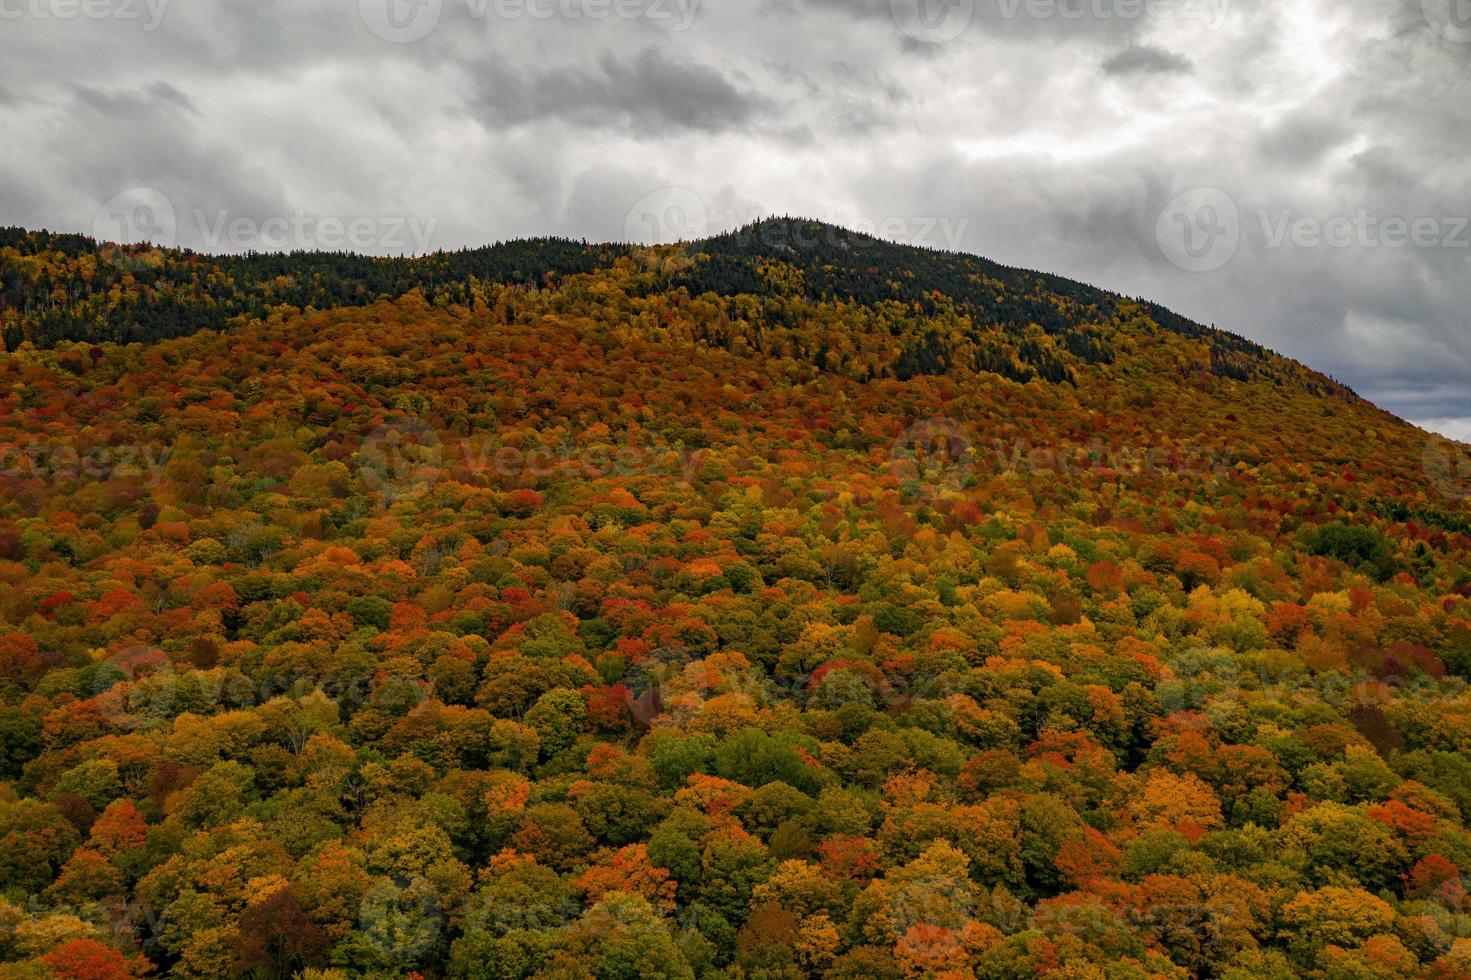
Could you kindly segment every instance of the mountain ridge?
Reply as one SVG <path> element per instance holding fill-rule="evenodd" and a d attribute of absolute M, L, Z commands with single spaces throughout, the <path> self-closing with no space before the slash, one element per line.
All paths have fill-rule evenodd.
<path fill-rule="evenodd" d="M 227 330 L 239 319 L 259 319 L 275 306 L 321 309 L 365 305 L 419 289 L 433 302 L 468 303 L 476 286 L 500 284 L 537 288 L 596 271 L 647 247 L 624 243 L 597 244 L 557 237 L 519 239 L 411 258 L 376 257 L 347 252 L 209 254 L 185 249 L 117 245 L 74 234 L 31 232 L 15 227 L 0 229 L 0 338 L 10 350 L 25 341 L 45 347 L 68 342 L 149 342 L 205 329 Z M 1339 382 L 1234 333 L 1192 321 L 1158 304 L 1050 273 L 1011 267 L 968 253 L 891 242 L 827 223 L 783 216 L 764 220 L 698 241 L 659 248 L 689 254 L 695 261 L 650 287 L 690 290 L 691 294 L 774 296 L 782 291 L 762 262 L 782 262 L 802 273 L 798 290 L 810 300 L 906 304 L 923 317 L 958 312 L 977 326 L 1022 335 L 1031 324 L 1062 338 L 1069 352 L 1084 363 L 1106 362 L 1113 353 L 1087 330 L 1090 321 L 1114 318 L 1124 302 L 1164 330 L 1210 342 L 1213 372 L 1243 380 L 1265 371 L 1270 376 L 1295 375 L 1325 395 L 1358 397 Z M 1021 351 L 1022 369 L 997 352 L 981 353 L 973 365 L 1025 381 L 1032 371 L 1048 380 L 1068 380 L 1068 369 L 1033 348 Z M 897 371 L 908 376 L 946 369 L 953 353 L 942 345 L 920 346 Z M 34 266 L 49 257 L 56 268 L 41 271 Z"/>

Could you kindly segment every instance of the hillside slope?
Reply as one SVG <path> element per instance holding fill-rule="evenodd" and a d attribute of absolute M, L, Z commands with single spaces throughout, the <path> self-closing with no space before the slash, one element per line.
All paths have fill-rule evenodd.
<path fill-rule="evenodd" d="M 1240 379 L 1312 376 L 1241 337 L 1200 326 L 1162 308 L 1044 273 L 1008 268 L 975 256 L 904 246 L 817 222 L 781 217 L 677 249 L 693 261 L 675 264 L 651 288 L 722 297 L 753 296 L 768 301 L 787 295 L 884 308 L 900 316 L 964 330 L 965 338 L 906 337 L 906 357 L 889 368 L 902 377 L 942 372 L 955 363 L 1024 380 L 1068 380 L 1072 362 L 1109 363 L 1115 350 L 1095 328 L 1119 319 L 1122 309 L 1136 311 L 1167 331 L 1210 340 L 1211 371 Z M 150 342 L 208 329 L 226 329 L 279 308 L 322 309 L 364 305 L 417 291 L 435 304 L 466 304 L 495 285 L 545 286 L 607 266 L 638 251 L 627 245 L 591 245 L 563 239 L 532 239 L 411 259 L 372 258 L 342 253 L 206 255 L 183 250 L 114 245 L 80 236 L 0 228 L 0 337 L 10 350 L 25 342 L 48 347 L 64 341 Z M 1034 332 L 1053 340 L 1046 345 L 1029 338 Z"/>
<path fill-rule="evenodd" d="M 1471 976 L 1463 869 L 1471 868 L 1471 521 L 1455 460 L 1423 434 L 1304 367 L 1139 302 L 1049 277 L 786 222 L 750 234 L 659 250 L 549 242 L 400 262 L 330 257 L 207 258 L 11 236 L 3 254 L 6 336 L 24 336 L 0 360 L 0 954 L 15 976 L 287 976 L 307 966 L 358 976 L 555 977 Z M 175 309 L 175 327 L 143 322 L 142 310 Z"/>

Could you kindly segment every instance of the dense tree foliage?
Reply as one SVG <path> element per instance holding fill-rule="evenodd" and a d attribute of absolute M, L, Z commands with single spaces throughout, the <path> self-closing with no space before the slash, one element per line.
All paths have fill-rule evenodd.
<path fill-rule="evenodd" d="M 736 323 L 757 319 L 822 367 L 839 355 L 824 336 L 805 329 L 805 309 L 783 298 L 841 304 L 840 317 L 859 306 L 901 345 L 879 366 L 867 361 L 856 367 L 903 379 L 946 372 L 956 366 L 1022 380 L 1073 381 L 1072 362 L 1111 363 L 1117 352 L 1108 325 L 1142 316 L 1166 331 L 1209 339 L 1209 370 L 1239 380 L 1284 380 L 1343 395 L 1338 387 L 1238 336 L 1199 326 L 1165 309 L 1051 275 L 1001 266 L 975 256 L 910 248 L 817 222 L 783 218 L 763 221 L 682 249 L 694 261 L 672 261 L 638 287 L 643 291 L 680 291 L 721 304 Z M 207 329 L 224 330 L 283 308 L 322 310 L 392 300 L 415 290 L 436 306 L 470 304 L 498 285 L 544 286 L 600 268 L 630 253 L 630 247 L 540 238 L 411 259 L 372 258 L 346 253 L 249 254 L 223 257 L 147 246 L 117 246 L 78 236 L 0 228 L 0 338 L 10 350 L 25 342 L 48 347 L 64 341 L 150 342 Z M 727 331 L 701 334 L 700 339 L 723 346 L 737 337 Z M 753 318 L 749 299 L 760 301 Z"/>
<path fill-rule="evenodd" d="M 498 272 L 464 271 L 484 255 L 402 262 L 148 253 L 164 264 L 149 282 L 109 264 L 119 253 L 81 239 L 9 236 L 3 265 L 7 300 L 45 283 L 39 301 L 3 311 L 7 327 L 122 322 L 114 311 L 176 301 L 188 335 L 115 344 L 103 331 L 0 354 L 0 977 L 1456 977 L 1471 975 L 1471 563 L 1468 512 L 1425 465 L 1424 436 L 1322 377 L 1144 304 L 977 262 L 872 243 L 844 251 L 842 235 L 784 253 L 771 232 L 689 248 L 519 246 Z M 409 282 L 439 261 L 448 271 L 435 283 Z"/>
<path fill-rule="evenodd" d="M 592 271 L 628 250 L 618 246 L 593 246 L 561 239 L 537 239 L 409 259 L 376 258 L 347 253 L 307 252 L 208 256 L 190 251 L 97 242 L 83 236 L 0 228 L 0 338 L 10 350 L 24 342 L 47 347 L 63 341 L 149 342 L 191 334 L 202 329 L 224 330 L 279 308 L 320 309 L 367 305 L 415 290 L 437 302 L 464 304 L 489 284 L 520 284 L 538 287 L 559 276 Z"/>

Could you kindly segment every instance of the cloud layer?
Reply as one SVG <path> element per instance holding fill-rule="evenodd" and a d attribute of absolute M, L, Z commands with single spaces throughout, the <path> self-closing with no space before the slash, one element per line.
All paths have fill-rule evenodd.
<path fill-rule="evenodd" d="M 543 234 L 655 240 L 712 232 L 770 213 L 797 213 L 1062 274 L 1159 301 L 1312 364 L 1395 412 L 1450 433 L 1470 432 L 1471 172 L 1463 162 L 1471 119 L 1471 0 L 727 0 L 54 0 L 0 0 L 0 223 L 157 239 L 204 249 L 348 247 L 393 254 Z"/>

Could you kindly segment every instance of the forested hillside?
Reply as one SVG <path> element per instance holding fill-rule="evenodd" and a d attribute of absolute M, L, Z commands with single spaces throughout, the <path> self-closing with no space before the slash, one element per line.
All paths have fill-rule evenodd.
<path fill-rule="evenodd" d="M 617 246 L 594 247 L 559 239 L 532 240 L 413 259 L 376 258 L 346 253 L 304 252 L 213 256 L 183 250 L 109 244 L 82 236 L 0 228 L 0 338 L 10 350 L 25 342 L 48 347 L 64 341 L 154 342 L 206 329 L 223 330 L 280 308 L 321 309 L 365 305 L 416 290 L 440 303 L 467 303 L 476 284 L 524 284 L 541 287 L 547 278 L 593 270 L 628 250 Z"/>
<path fill-rule="evenodd" d="M 0 375 L 0 978 L 267 977 L 590 978 L 1427 977 L 1471 977 L 1471 693 L 1471 507 L 1449 449 L 1306 368 L 1137 300 L 963 256 L 916 251 L 801 223 L 777 222 L 692 246 L 650 249 L 545 241 L 404 261 L 325 256 L 204 257 L 15 231 L 0 237 L 5 343 Z"/>
<path fill-rule="evenodd" d="M 817 222 L 772 218 L 678 250 L 691 260 L 666 263 L 663 275 L 641 281 L 642 292 L 683 290 L 695 297 L 760 297 L 767 327 L 791 327 L 794 311 L 771 308 L 780 296 L 836 302 L 881 310 L 886 328 L 904 341 L 899 357 L 879 370 L 900 378 L 943 373 L 955 365 L 1019 379 L 1073 380 L 1070 362 L 1110 363 L 1116 354 L 1108 332 L 1097 328 L 1117 320 L 1123 310 L 1138 311 L 1167 331 L 1210 339 L 1211 371 L 1242 380 L 1259 377 L 1323 380 L 1285 362 L 1239 336 L 1203 327 L 1145 301 L 1134 301 L 1059 277 L 1005 267 L 971 255 L 911 248 Z M 212 256 L 181 250 L 106 244 L 85 237 L 0 228 L 0 338 L 10 350 L 25 342 L 47 347 L 66 341 L 152 342 L 205 329 L 225 330 L 277 310 L 361 306 L 416 291 L 437 306 L 472 303 L 497 285 L 548 287 L 568 276 L 592 272 L 630 253 L 630 247 L 541 238 L 410 259 L 371 258 L 352 254 L 309 252 Z"/>

